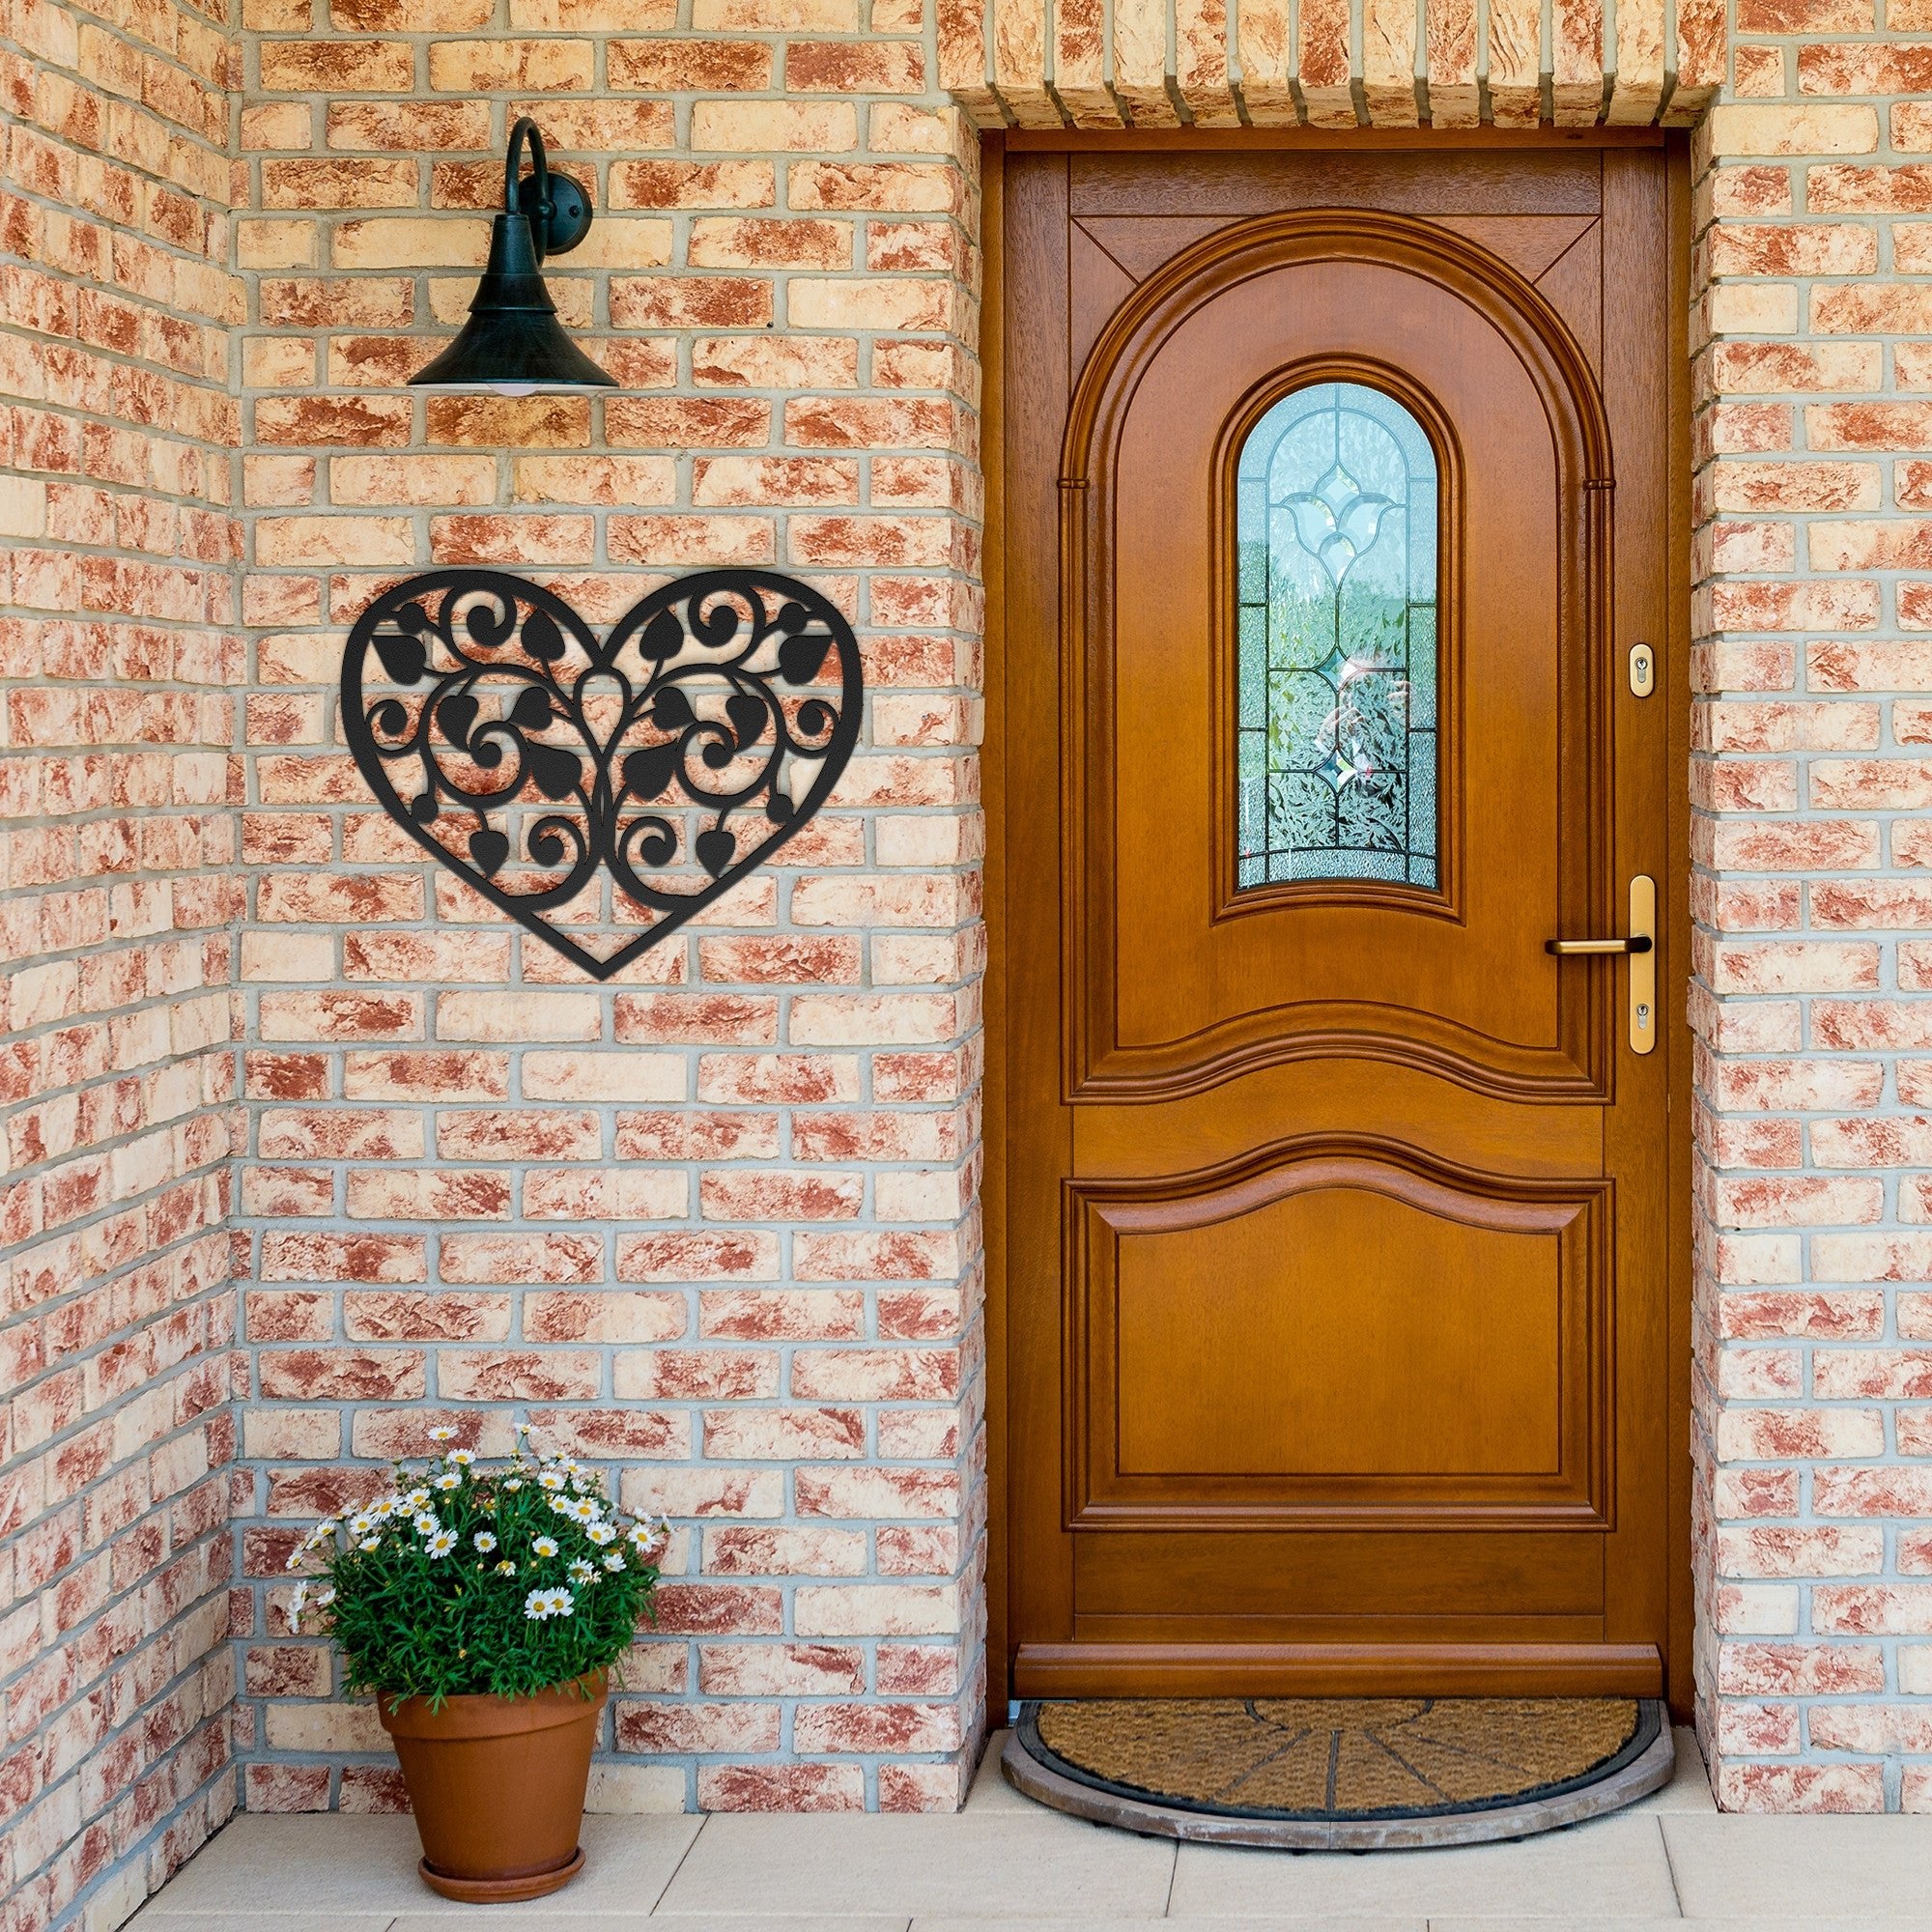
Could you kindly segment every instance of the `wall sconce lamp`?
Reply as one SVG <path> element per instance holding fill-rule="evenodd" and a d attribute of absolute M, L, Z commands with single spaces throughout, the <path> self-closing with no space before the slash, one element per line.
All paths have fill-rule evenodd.
<path fill-rule="evenodd" d="M 522 117 L 511 128 L 505 170 L 504 212 L 495 216 L 488 259 L 466 323 L 450 346 L 410 381 L 412 386 L 514 395 L 618 386 L 614 379 L 573 343 L 562 327 L 539 270 L 547 256 L 568 252 L 583 240 L 592 218 L 589 201 L 575 180 L 550 173 L 542 135 L 530 118 Z M 519 179 L 520 156 L 527 140 L 534 171 Z"/>

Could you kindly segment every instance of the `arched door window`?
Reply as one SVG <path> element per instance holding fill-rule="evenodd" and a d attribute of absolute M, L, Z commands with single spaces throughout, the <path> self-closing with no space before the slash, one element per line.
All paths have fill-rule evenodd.
<path fill-rule="evenodd" d="M 1434 889 L 1437 884 L 1437 465 L 1429 438 L 1415 416 L 1391 395 L 1358 383 L 1326 382 L 1294 390 L 1272 406 L 1246 436 L 1237 470 L 1238 617 L 1238 888 L 1318 880 L 1382 880 Z"/>

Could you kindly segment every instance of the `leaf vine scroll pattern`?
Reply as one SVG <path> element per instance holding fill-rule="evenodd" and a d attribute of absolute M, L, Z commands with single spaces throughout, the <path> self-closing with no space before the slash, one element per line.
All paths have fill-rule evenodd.
<path fill-rule="evenodd" d="M 378 596 L 355 622 L 344 653 L 343 729 L 360 771 L 388 815 L 454 874 L 592 976 L 605 980 L 696 915 L 798 833 L 824 805 L 851 754 L 861 719 L 862 672 L 856 638 L 841 612 L 810 585 L 778 573 L 733 569 L 688 576 L 653 591 L 621 616 L 602 641 L 555 591 L 504 572 L 449 569 L 409 579 Z"/>

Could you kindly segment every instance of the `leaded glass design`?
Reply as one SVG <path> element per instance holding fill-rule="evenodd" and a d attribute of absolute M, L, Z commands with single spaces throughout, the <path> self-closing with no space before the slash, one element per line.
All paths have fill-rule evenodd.
<path fill-rule="evenodd" d="M 1240 452 L 1237 481 L 1238 607 L 1238 888 L 1305 880 L 1372 879 L 1437 886 L 1437 469 L 1429 438 L 1405 406 L 1379 390 L 1352 383 L 1326 383 L 1295 390 L 1273 406 L 1252 429 Z"/>

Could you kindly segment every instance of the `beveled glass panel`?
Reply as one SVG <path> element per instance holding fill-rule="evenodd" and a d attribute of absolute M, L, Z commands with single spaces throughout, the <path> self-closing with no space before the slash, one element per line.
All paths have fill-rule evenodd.
<path fill-rule="evenodd" d="M 1307 880 L 1376 879 L 1437 886 L 1437 468 L 1428 437 L 1410 411 L 1382 391 L 1353 383 L 1325 383 L 1294 391 L 1274 405 L 1252 429 L 1240 452 L 1236 486 L 1238 888 Z"/>

